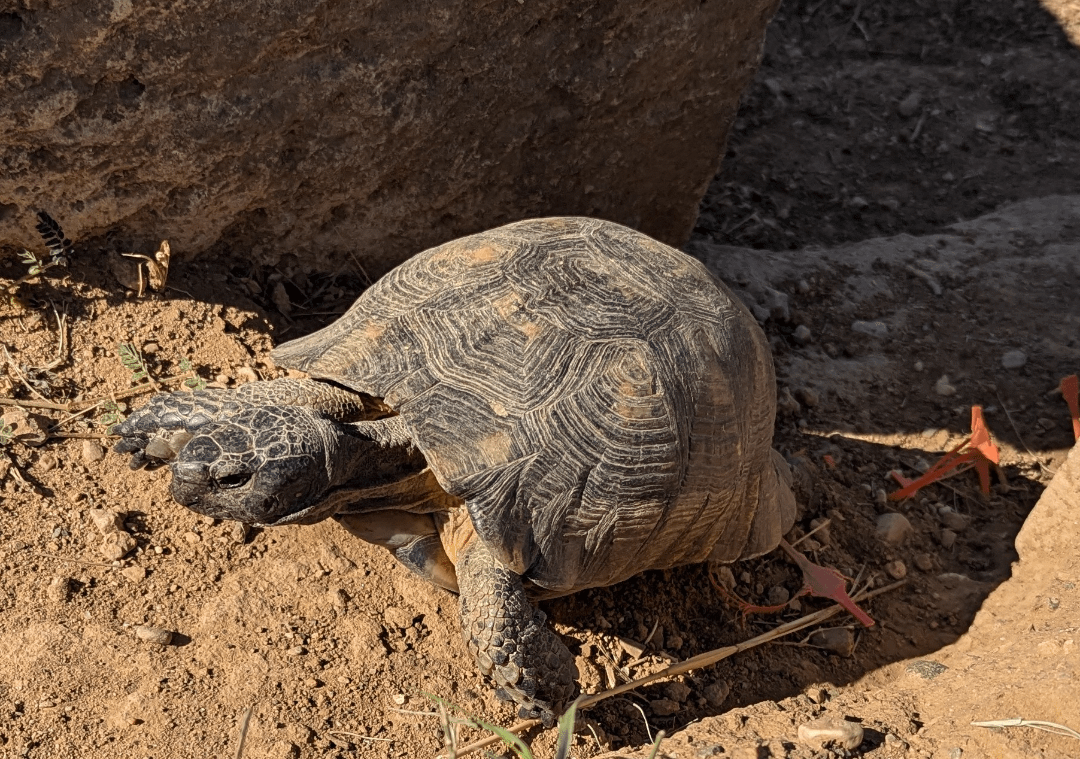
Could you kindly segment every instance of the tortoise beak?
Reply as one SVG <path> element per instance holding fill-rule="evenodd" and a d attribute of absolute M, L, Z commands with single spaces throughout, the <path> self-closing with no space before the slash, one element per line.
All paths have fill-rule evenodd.
<path fill-rule="evenodd" d="M 204 492 L 210 479 L 209 466 L 201 462 L 176 462 L 171 466 L 172 473 L 171 494 L 174 500 L 181 505 L 190 507 L 198 501 L 199 494 Z"/>

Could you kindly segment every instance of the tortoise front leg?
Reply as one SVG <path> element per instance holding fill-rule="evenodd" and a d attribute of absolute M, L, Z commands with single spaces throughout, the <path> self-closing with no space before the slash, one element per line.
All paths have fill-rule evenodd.
<path fill-rule="evenodd" d="M 474 538 L 458 553 L 457 574 L 464 639 L 483 673 L 495 680 L 498 696 L 518 702 L 522 718 L 540 717 L 547 726 L 554 724 L 557 714 L 575 695 L 577 673 L 573 656 L 554 631 L 547 626 L 545 614 L 531 605 L 527 597 L 520 577 L 503 566 L 478 539 Z"/>

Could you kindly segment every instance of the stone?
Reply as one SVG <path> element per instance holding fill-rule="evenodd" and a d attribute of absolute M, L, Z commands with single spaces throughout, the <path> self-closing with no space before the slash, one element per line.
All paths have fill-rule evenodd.
<path fill-rule="evenodd" d="M 934 390 L 936 394 L 944 397 L 948 397 L 956 394 L 957 391 L 955 386 L 951 384 L 951 383 L 947 374 L 941 376 L 934 385 Z"/>
<path fill-rule="evenodd" d="M 649 701 L 652 713 L 656 716 L 668 716 L 677 713 L 681 708 L 679 702 L 666 698 L 662 698 Z"/>
<path fill-rule="evenodd" d="M 876 535 L 886 543 L 895 545 L 903 543 L 911 536 L 913 529 L 909 521 L 904 515 L 894 512 L 887 512 L 879 516 L 876 523 Z"/>
<path fill-rule="evenodd" d="M 675 682 L 667 683 L 664 687 L 664 693 L 668 698 L 681 704 L 687 701 L 691 693 L 691 687 L 682 682 Z"/>
<path fill-rule="evenodd" d="M 809 387 L 799 387 L 794 393 L 796 400 L 808 408 L 812 408 L 820 404 L 820 395 L 817 390 Z"/>
<path fill-rule="evenodd" d="M 899 580 L 904 579 L 907 575 L 907 568 L 903 561 L 895 560 L 886 563 L 884 567 L 886 573 L 894 580 Z"/>
<path fill-rule="evenodd" d="M 934 570 L 934 563 L 933 558 L 930 554 L 923 552 L 915 555 L 914 560 L 915 565 L 920 571 L 927 572 Z"/>
<path fill-rule="evenodd" d="M 105 451 L 103 447 L 94 440 L 84 439 L 82 446 L 82 458 L 85 463 L 95 463 L 104 459 L 105 455 Z"/>
<path fill-rule="evenodd" d="M 834 717 L 822 717 L 799 726 L 798 731 L 798 737 L 799 741 L 811 747 L 818 748 L 829 746 L 850 751 L 855 749 L 862 743 L 864 735 L 863 728 L 856 722 Z"/>
<path fill-rule="evenodd" d="M 963 532 L 970 525 L 970 520 L 968 516 L 959 513 L 948 507 L 944 507 L 939 512 L 939 518 L 943 526 L 957 533 Z"/>
<path fill-rule="evenodd" d="M 117 561 L 136 548 L 137 544 L 136 540 L 128 533 L 121 531 L 109 533 L 103 537 L 103 541 L 100 547 L 100 553 L 107 559 L 111 561 Z"/>
<path fill-rule="evenodd" d="M 834 653 L 842 657 L 847 658 L 853 654 L 855 646 L 855 637 L 853 631 L 846 627 L 834 627 L 816 630 L 807 637 L 807 644 Z"/>
<path fill-rule="evenodd" d="M 790 600 L 791 595 L 787 588 L 779 584 L 768 589 L 767 600 L 768 604 L 774 606 L 785 604 Z"/>
<path fill-rule="evenodd" d="M 1003 368 L 1011 370 L 1021 368 L 1027 363 L 1027 355 L 1022 350 L 1010 350 L 1003 355 L 1001 359 L 1001 364 Z"/>
<path fill-rule="evenodd" d="M 943 549 L 951 549 L 955 544 L 957 537 L 957 533 L 951 529 L 943 528 L 937 535 L 938 541 Z"/>
<path fill-rule="evenodd" d="M 47 595 L 50 601 L 57 603 L 65 603 L 70 600 L 71 596 L 74 591 L 74 582 L 71 578 L 64 576 L 57 576 L 52 579 L 47 589 Z"/>
<path fill-rule="evenodd" d="M 709 704 L 714 707 L 720 707 L 729 695 L 730 691 L 730 686 L 726 681 L 720 680 L 706 686 L 702 692 Z"/>
<path fill-rule="evenodd" d="M 780 415 L 798 415 L 801 411 L 801 406 L 791 393 L 790 389 L 786 387 L 781 387 L 778 392 L 777 403 L 777 410 Z"/>
<path fill-rule="evenodd" d="M 741 93 L 756 71 L 776 0 L 689 4 L 676 0 L 581 6 L 564 0 L 535 0 L 487 5 L 439 3 L 424 12 L 391 0 L 298 3 L 276 0 L 212 4 L 182 0 L 164 6 L 119 0 L 94 5 L 19 3 L 3 13 L 0 93 L 0 246 L 40 246 L 35 211 L 46 208 L 73 241 L 112 232 L 135 252 L 149 255 L 167 238 L 178 261 L 212 250 L 245 251 L 253 263 L 332 270 L 355 254 L 370 277 L 435 244 L 517 219 L 564 214 L 597 216 L 627 224 L 677 247 L 687 242 L 704 188 L 716 174 Z"/>
<path fill-rule="evenodd" d="M 796 341 L 802 344 L 809 344 L 812 340 L 812 334 L 810 329 L 805 325 L 800 324 L 794 331 L 793 336 Z"/>
<path fill-rule="evenodd" d="M 102 535 L 106 535 L 110 533 L 123 530 L 123 520 L 122 515 L 113 510 L 105 509 L 91 509 L 88 513 L 90 519 Z"/>
<path fill-rule="evenodd" d="M 171 631 L 153 626 L 139 625 L 134 628 L 134 633 L 138 639 L 152 644 L 163 646 L 169 645 L 172 641 L 173 635 Z"/>
<path fill-rule="evenodd" d="M 921 103 L 921 94 L 917 91 L 913 91 L 899 102 L 897 108 L 902 117 L 909 118 L 919 111 L 919 107 Z"/>
<path fill-rule="evenodd" d="M 867 321 L 857 320 L 852 323 L 851 329 L 855 332 L 877 338 L 882 339 L 888 336 L 888 328 L 886 324 L 880 321 Z"/>
<path fill-rule="evenodd" d="M 120 570 L 120 574 L 130 581 L 136 583 L 145 579 L 147 575 L 147 571 L 144 567 L 136 566 L 132 566 Z"/>

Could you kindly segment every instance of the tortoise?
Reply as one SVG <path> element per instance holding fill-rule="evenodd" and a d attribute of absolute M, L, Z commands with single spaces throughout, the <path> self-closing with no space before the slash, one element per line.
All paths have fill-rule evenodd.
<path fill-rule="evenodd" d="M 342 317 L 320 331 L 278 346 L 270 355 L 277 366 L 306 372 L 307 378 L 282 378 L 225 389 L 160 394 L 114 429 L 133 466 L 171 464 L 173 499 L 202 515 L 260 525 L 306 524 L 332 517 L 351 533 L 390 550 L 402 565 L 459 596 L 464 640 L 483 673 L 495 681 L 498 696 L 518 702 L 520 714 L 550 720 L 576 692 L 574 657 L 532 602 L 616 583 L 643 571 L 705 561 L 730 562 L 771 552 L 794 521 L 795 505 L 787 463 L 771 446 L 777 392 L 766 336 L 743 304 L 697 260 L 626 227 L 592 218 L 546 218 L 519 222 L 437 246 L 409 259 L 366 290 Z"/>

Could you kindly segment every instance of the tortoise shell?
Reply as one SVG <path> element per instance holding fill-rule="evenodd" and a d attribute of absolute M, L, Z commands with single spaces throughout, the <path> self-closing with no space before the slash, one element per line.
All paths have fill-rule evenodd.
<path fill-rule="evenodd" d="M 593 218 L 550 218 L 519 222 L 444 244 L 412 257 L 365 291 L 345 315 L 328 327 L 275 349 L 274 362 L 382 399 L 404 419 L 443 490 L 464 500 L 477 535 L 503 564 L 553 595 L 618 582 L 644 570 L 706 560 L 730 561 L 771 551 L 795 516 L 785 463 L 771 448 L 776 383 L 766 338 L 747 309 L 695 259 L 623 226 Z"/>

